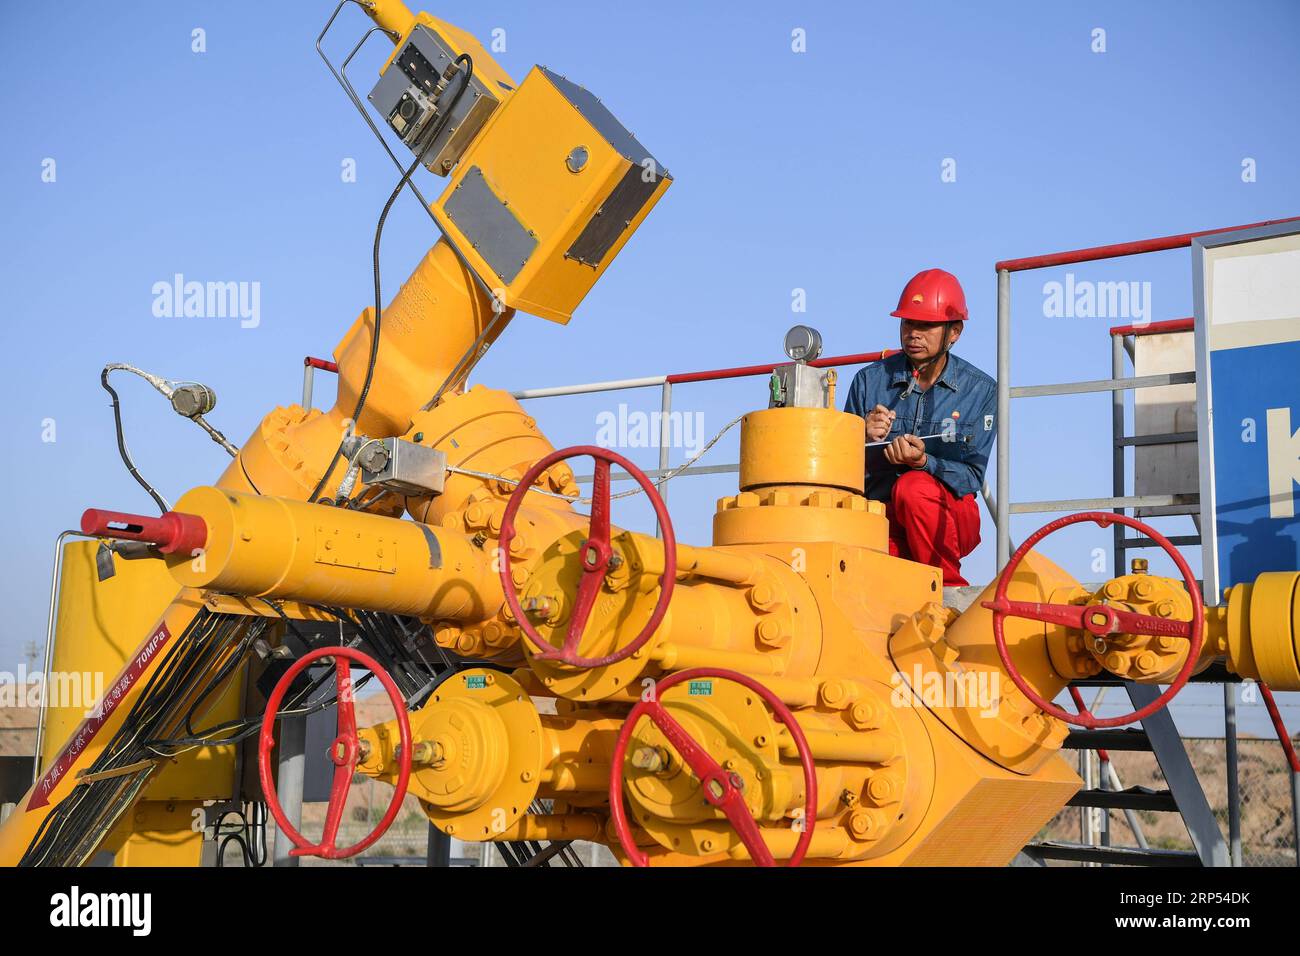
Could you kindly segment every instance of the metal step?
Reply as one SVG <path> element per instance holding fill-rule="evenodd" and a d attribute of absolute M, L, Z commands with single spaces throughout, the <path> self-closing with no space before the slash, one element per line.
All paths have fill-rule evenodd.
<path fill-rule="evenodd" d="M 1178 806 L 1170 790 L 1155 790 L 1141 786 L 1133 786 L 1121 791 L 1093 789 L 1080 791 L 1068 802 L 1067 806 L 1082 807 L 1091 807 L 1120 810 L 1145 810 L 1165 812 L 1178 812 Z"/>
<path fill-rule="evenodd" d="M 1022 851 L 1032 859 L 1103 864 L 1107 865 L 1141 867 L 1188 867 L 1193 868 L 1202 866 L 1199 855 L 1193 851 L 1093 846 L 1069 843 L 1048 842 L 1028 845 Z"/>
<path fill-rule="evenodd" d="M 1151 751 L 1152 747 L 1148 736 L 1145 731 L 1138 729 L 1130 729 L 1120 730 L 1109 729 L 1105 730 L 1077 730 L 1070 732 L 1061 746 L 1066 749 L 1081 750 L 1094 750 L 1101 749 L 1117 751 Z"/>

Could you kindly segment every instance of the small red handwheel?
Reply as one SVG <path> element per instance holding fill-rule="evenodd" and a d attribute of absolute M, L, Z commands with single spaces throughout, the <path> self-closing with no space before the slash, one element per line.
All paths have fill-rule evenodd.
<path fill-rule="evenodd" d="M 534 464 L 520 480 L 509 500 L 502 517 L 499 542 L 501 550 L 500 577 L 506 602 L 522 632 L 536 649 L 535 659 L 557 661 L 576 668 L 591 668 L 609 665 L 631 656 L 648 641 L 666 614 L 676 581 L 677 559 L 674 531 L 666 506 L 648 476 L 628 459 L 610 450 L 596 446 L 573 446 L 552 452 Z M 510 556 L 510 544 L 515 535 L 515 522 L 520 506 L 536 480 L 544 471 L 560 461 L 583 455 L 593 457 L 595 465 L 588 536 L 581 549 L 582 575 L 563 646 L 558 648 L 544 640 L 528 620 L 516 593 Z M 618 465 L 634 478 L 645 492 L 659 521 L 665 553 L 664 571 L 660 579 L 660 593 L 649 620 L 637 636 L 620 650 L 600 658 L 584 658 L 577 653 L 585 627 L 598 596 L 612 556 L 610 513 L 610 464 Z"/>
<path fill-rule="evenodd" d="M 327 647 L 314 650 L 296 660 L 277 682 L 268 700 L 259 738 L 259 777 L 268 808 L 281 832 L 288 836 L 295 848 L 290 851 L 290 856 L 316 856 L 327 859 L 343 859 L 362 852 L 382 836 L 396 818 L 407 790 L 411 767 L 412 742 L 407 710 L 401 693 L 393 679 L 379 663 L 361 651 L 346 647 Z M 332 658 L 336 671 L 337 702 L 336 707 L 337 735 L 330 747 L 330 759 L 335 764 L 322 839 L 315 845 L 289 824 L 278 799 L 271 769 L 271 759 L 277 716 L 284 697 L 294 679 L 312 664 L 324 658 Z M 393 796 L 386 812 L 375 829 L 361 841 L 341 849 L 335 844 L 354 770 L 360 755 L 349 661 L 354 661 L 376 676 L 386 691 L 396 713 L 400 733 L 399 770 Z"/>
<path fill-rule="evenodd" d="M 635 866 L 649 866 L 649 858 L 635 846 L 623 798 L 623 765 L 633 730 L 642 716 L 648 716 L 664 735 L 700 782 L 701 790 L 707 802 L 721 809 L 756 863 L 761 866 L 776 866 L 775 860 L 745 802 L 739 775 L 720 766 L 659 703 L 661 693 L 680 683 L 701 678 L 715 678 L 739 683 L 759 695 L 788 730 L 797 747 L 805 783 L 805 803 L 801 834 L 786 866 L 800 866 L 810 844 L 816 822 L 817 784 L 813 756 L 802 729 L 787 706 L 770 690 L 753 678 L 731 670 L 716 668 L 695 668 L 677 672 L 655 684 L 653 699 L 639 701 L 628 714 L 617 739 L 612 758 L 609 792 L 611 818 L 623 850 Z"/>
<path fill-rule="evenodd" d="M 1054 520 L 1041 528 L 1017 549 L 999 575 L 994 600 L 983 602 L 983 606 L 993 611 L 993 631 L 998 655 L 1009 676 L 1028 699 L 1046 713 L 1070 724 L 1090 729 L 1121 726 L 1144 719 L 1168 704 L 1186 684 L 1198 659 L 1204 636 L 1204 604 L 1195 577 L 1185 560 L 1168 539 L 1143 522 L 1125 515 L 1105 512 L 1083 512 Z M 1101 719 L 1087 712 L 1071 714 L 1044 699 L 1020 674 L 1008 652 L 1003 625 L 1007 615 L 1083 630 L 1097 636 L 1120 634 L 1180 637 L 1191 641 L 1186 661 L 1166 691 L 1145 707 L 1123 716 Z M 1141 532 L 1163 548 L 1177 566 L 1193 605 L 1193 615 L 1190 621 L 1171 620 L 1117 609 L 1103 604 L 1084 606 L 1011 601 L 1007 597 L 1008 586 L 1022 559 L 1040 540 L 1061 528 L 1089 520 L 1104 528 L 1116 522 Z"/>

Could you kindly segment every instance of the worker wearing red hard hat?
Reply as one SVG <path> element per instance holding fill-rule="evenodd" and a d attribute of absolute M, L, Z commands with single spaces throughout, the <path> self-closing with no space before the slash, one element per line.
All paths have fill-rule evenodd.
<path fill-rule="evenodd" d="M 866 497 L 885 502 L 890 524 L 889 543 L 891 554 L 942 568 L 945 586 L 965 586 L 959 562 L 979 544 L 980 513 L 976 497 L 982 487 L 995 431 L 996 389 L 994 379 L 950 351 L 960 338 L 968 313 L 964 293 L 956 276 L 939 269 L 928 269 L 915 275 L 905 286 L 893 316 L 900 320 L 900 351 L 858 371 L 850 387 L 844 410 L 864 417 L 867 425 Z"/>

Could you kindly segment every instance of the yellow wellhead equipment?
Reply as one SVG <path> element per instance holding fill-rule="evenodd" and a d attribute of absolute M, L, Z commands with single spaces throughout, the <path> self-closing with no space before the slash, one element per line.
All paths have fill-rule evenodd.
<path fill-rule="evenodd" d="M 396 46 L 372 97 L 393 129 L 448 186 L 431 210 L 445 232 L 384 310 L 364 412 L 349 422 L 366 381 L 377 317 L 367 308 L 338 345 L 339 401 L 328 413 L 294 406 L 271 411 L 215 486 L 192 489 L 160 520 L 88 513 L 104 538 L 151 541 L 150 555 L 96 581 L 92 542 L 68 546 L 54 668 L 119 670 L 102 707 L 90 715 L 51 710 L 39 781 L 0 831 L 0 862 L 79 865 L 106 849 L 121 863 L 197 864 L 203 834 L 190 825 L 202 803 L 258 796 L 241 743 L 196 739 L 196 724 L 254 728 L 263 702 L 248 673 L 283 663 L 294 630 L 397 618 L 424 623 L 434 639 L 411 654 L 446 653 L 459 664 L 399 719 L 344 734 L 331 752 L 342 767 L 405 787 L 441 831 L 469 841 L 590 840 L 608 843 L 622 860 L 672 866 L 801 860 L 809 864 L 1005 865 L 1082 785 L 1059 751 L 1069 728 L 1049 704 L 1072 680 L 1105 673 L 1165 685 L 1222 660 L 1232 672 L 1282 690 L 1300 690 L 1297 572 L 1266 574 L 1205 611 L 1186 582 L 1139 572 L 1115 578 L 1092 593 L 1029 547 L 963 614 L 944 606 L 939 570 L 889 555 L 884 507 L 863 497 L 864 421 L 833 409 L 833 380 L 817 401 L 799 397 L 744 416 L 738 493 L 718 501 L 711 546 L 677 543 L 666 520 L 662 540 L 610 525 L 609 466 L 625 465 L 666 518 L 650 483 L 619 456 L 592 447 L 559 453 L 507 392 L 463 384 L 469 368 L 519 309 L 564 323 L 672 180 L 591 93 L 541 67 L 517 85 L 470 35 L 394 0 L 362 4 Z M 589 517 L 566 458 L 579 452 L 598 459 Z"/>

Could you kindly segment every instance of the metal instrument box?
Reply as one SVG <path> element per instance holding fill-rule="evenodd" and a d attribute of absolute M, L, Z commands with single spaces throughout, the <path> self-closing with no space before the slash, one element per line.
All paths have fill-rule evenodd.
<path fill-rule="evenodd" d="M 460 160 L 443 195 L 432 205 L 435 217 L 478 275 L 506 306 L 566 324 L 579 303 L 671 183 L 671 176 L 595 96 L 563 77 L 539 65 L 494 113 Z"/>

